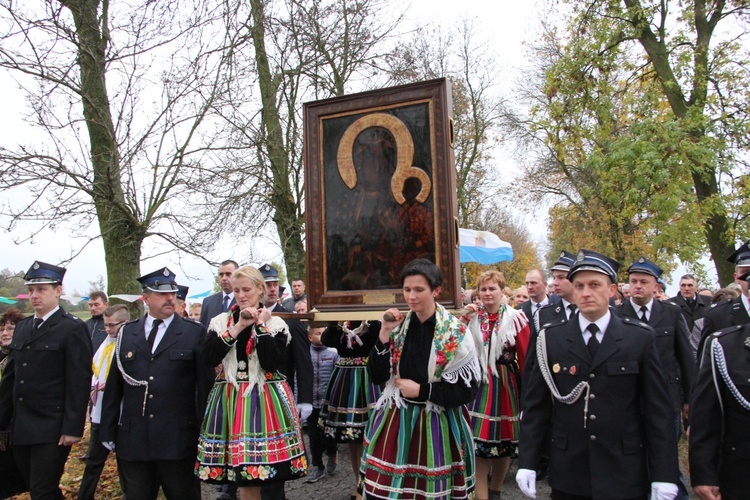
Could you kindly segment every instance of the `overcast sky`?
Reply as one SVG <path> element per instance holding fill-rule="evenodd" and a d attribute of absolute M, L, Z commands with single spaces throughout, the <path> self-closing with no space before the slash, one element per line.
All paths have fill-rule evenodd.
<path fill-rule="evenodd" d="M 536 32 L 538 13 L 543 10 L 545 2 L 534 0 L 527 1 L 493 0 L 470 0 L 463 2 L 440 0 L 411 0 L 408 22 L 418 24 L 430 22 L 440 23 L 447 28 L 463 17 L 475 17 L 482 37 L 489 41 L 502 72 L 499 91 L 506 92 L 517 77 L 523 64 L 523 40 Z M 21 226 L 11 234 L 4 232 L 0 241 L 0 268 L 9 268 L 15 271 L 26 270 L 35 259 L 56 264 L 80 248 L 80 241 L 64 231 L 42 233 L 31 243 L 16 245 L 12 240 L 22 238 L 29 233 L 29 226 Z M 3 93 L 3 118 L 0 122 L 0 144 L 10 149 L 20 142 L 28 142 L 34 132 L 21 120 L 26 108 L 23 94 L 6 72 L 0 72 L 0 87 Z M 146 273 L 166 265 L 178 274 L 178 282 L 190 286 L 190 296 L 213 288 L 215 269 L 198 259 L 174 255 L 162 255 L 141 263 L 141 271 Z M 64 285 L 67 294 L 77 292 L 88 293 L 90 282 L 106 275 L 101 240 L 91 244 L 69 265 Z M 541 244 L 546 238 L 546 213 L 524 214 L 534 239 Z M 258 261 L 249 263 L 259 265 L 267 261 L 281 261 L 278 245 L 269 240 L 259 246 Z M 513 172 L 515 168 L 512 159 L 502 151 L 497 151 L 496 159 L 504 172 Z M 232 257 L 233 249 L 224 244 L 210 256 L 214 261 Z M 7 194 L 0 194 L 0 203 L 7 203 Z M 143 255 L 147 255 L 154 250 L 147 245 Z"/>

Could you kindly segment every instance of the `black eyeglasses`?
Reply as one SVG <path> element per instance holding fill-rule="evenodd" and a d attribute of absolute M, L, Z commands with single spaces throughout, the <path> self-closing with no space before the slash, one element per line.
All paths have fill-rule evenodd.
<path fill-rule="evenodd" d="M 106 323 L 104 324 L 105 328 L 114 328 L 128 321 L 119 321 L 121 322 L 113 323 Z"/>

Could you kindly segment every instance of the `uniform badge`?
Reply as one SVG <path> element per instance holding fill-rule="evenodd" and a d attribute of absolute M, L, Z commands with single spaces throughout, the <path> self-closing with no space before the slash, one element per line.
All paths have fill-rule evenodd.
<path fill-rule="evenodd" d="M 641 264 L 645 262 L 645 258 L 644 257 L 640 257 L 638 260 L 638 263 L 642 263 Z"/>
<path fill-rule="evenodd" d="M 579 252 L 577 255 L 577 261 L 580 262 L 584 261 L 585 259 L 585 255 L 583 251 L 579 251 Z"/>
<path fill-rule="evenodd" d="M 164 276 L 167 277 L 169 276 L 169 272 L 167 268 L 164 268 L 163 273 Z"/>
<path fill-rule="evenodd" d="M 559 313 L 561 311 L 561 307 L 559 306 L 557 306 L 555 310 L 555 313 Z"/>
<path fill-rule="evenodd" d="M 559 364 L 557 363 L 555 363 L 552 368 L 554 373 L 559 373 L 561 368 Z"/>
<path fill-rule="evenodd" d="M 130 352 L 127 352 L 125 356 L 127 359 L 131 359 L 133 356 L 133 352 L 129 351 Z"/>
<path fill-rule="evenodd" d="M 40 267 L 39 263 L 35 261 L 32 267 L 33 267 L 34 270 L 38 270 Z"/>
<path fill-rule="evenodd" d="M 750 349 L 750 337 L 747 337 L 744 342 L 744 346 L 749 349 Z"/>
<path fill-rule="evenodd" d="M 569 372 L 571 375 L 575 375 L 577 371 L 576 367 L 575 365 L 570 367 Z"/>

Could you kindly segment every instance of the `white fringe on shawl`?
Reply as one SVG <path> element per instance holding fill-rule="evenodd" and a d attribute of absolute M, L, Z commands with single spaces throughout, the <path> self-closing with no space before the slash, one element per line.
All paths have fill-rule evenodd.
<path fill-rule="evenodd" d="M 432 348 L 428 364 L 429 382 L 434 383 L 442 379 L 450 383 L 456 383 L 460 378 L 468 388 L 473 380 L 478 380 L 481 374 L 480 368 L 472 335 L 467 331 L 456 349 L 455 355 L 449 364 L 444 369 L 441 378 L 435 376 L 436 366 L 436 351 L 433 339 Z M 392 367 L 390 377 L 375 407 L 379 409 L 386 405 L 394 404 L 398 407 L 403 407 L 407 404 L 395 384 L 396 378 L 396 370 Z M 446 311 L 442 305 L 437 304 L 436 317 L 436 327 L 448 320 L 451 324 L 449 330 L 459 328 L 461 324 L 459 320 Z M 442 413 L 444 408 L 427 400 L 426 405 L 426 411 Z M 409 311 L 404 322 L 394 330 L 407 332 L 412 313 Z"/>
<path fill-rule="evenodd" d="M 248 357 L 248 380 L 249 384 L 242 396 L 247 398 L 256 384 L 259 388 L 259 391 L 263 394 L 265 385 L 265 371 L 261 368 L 258 357 L 257 348 L 257 338 L 256 341 L 256 348 L 252 354 Z M 238 370 L 237 349 L 237 344 L 234 343 L 222 361 L 223 369 L 226 380 L 239 390 L 239 386 L 237 382 L 236 375 Z M 290 343 L 291 338 L 288 327 L 285 321 L 277 317 L 273 316 L 266 324 L 270 334 L 275 337 L 279 333 L 283 332 L 287 338 L 286 345 Z M 226 331 L 230 312 L 224 312 L 214 317 L 210 322 L 209 327 L 209 331 L 214 331 L 218 337 Z"/>
<path fill-rule="evenodd" d="M 495 325 L 492 334 L 490 345 L 490 352 L 488 353 L 484 342 L 478 313 L 473 317 L 468 326 L 474 339 L 479 356 L 482 373 L 482 379 L 484 383 L 488 382 L 487 364 L 490 364 L 492 372 L 495 377 L 499 376 L 495 363 L 488 363 L 489 360 L 498 360 L 501 356 L 506 343 L 510 346 L 515 346 L 516 342 L 516 335 L 528 324 L 528 320 L 523 312 L 504 305 L 500 308 L 501 318 Z"/>

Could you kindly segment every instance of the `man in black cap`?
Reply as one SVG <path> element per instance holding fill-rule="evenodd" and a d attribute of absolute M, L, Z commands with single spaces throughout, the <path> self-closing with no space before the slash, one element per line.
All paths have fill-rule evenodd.
<path fill-rule="evenodd" d="M 696 494 L 703 500 L 734 499 L 748 498 L 747 474 L 750 469 L 750 385 L 747 380 L 750 369 L 750 324 L 726 328 L 710 335 L 705 343 L 704 361 L 698 372 L 691 399 L 689 449 L 691 483 Z M 750 280 L 750 272 L 739 278 L 745 281 Z"/>
<path fill-rule="evenodd" d="M 25 282 L 29 289 L 29 299 L 35 314 L 17 323 L 10 347 L 11 353 L 0 383 L 0 430 L 11 430 L 15 459 L 33 498 L 63 499 L 59 484 L 71 446 L 83 436 L 92 370 L 92 349 L 88 329 L 81 320 L 65 312 L 59 305 L 65 268 L 36 261 L 26 273 Z"/>
<path fill-rule="evenodd" d="M 699 363 L 703 350 L 703 344 L 708 335 L 731 326 L 738 326 L 750 323 L 750 301 L 747 282 L 739 278 L 750 271 L 750 238 L 726 260 L 735 264 L 734 279 L 740 285 L 742 292 L 740 297 L 730 300 L 713 304 L 705 314 L 703 328 L 701 334 L 702 338 L 698 348 Z"/>
<path fill-rule="evenodd" d="M 576 312 L 575 300 L 573 293 L 573 286 L 568 277 L 570 267 L 574 264 L 576 255 L 566 251 L 562 251 L 558 259 L 551 268 L 555 295 L 560 298 L 560 302 L 545 305 L 534 314 L 533 320 L 534 326 L 531 330 L 531 335 L 526 358 L 522 387 L 526 385 L 525 379 L 530 371 L 529 366 L 536 363 L 536 341 L 538 333 L 541 327 L 545 328 L 552 324 L 567 321 Z M 547 476 L 548 465 L 548 452 L 546 448 L 542 455 L 537 471 L 537 476 L 540 480 Z M 549 448 L 549 435 L 545 440 L 545 446 Z M 521 408 L 523 409 L 523 400 Z"/>
<path fill-rule="evenodd" d="M 181 500 L 200 499 L 200 490 L 194 470 L 199 429 L 207 396 L 202 382 L 209 367 L 205 367 L 201 359 L 201 349 L 206 331 L 202 325 L 175 315 L 176 277 L 167 267 L 138 278 L 143 288 L 143 299 L 148 308 L 148 315 L 124 325 L 118 337 L 118 344 L 105 389 L 100 430 L 101 442 L 116 451 L 126 491 L 129 498 L 149 500 L 156 499 L 160 486 L 168 499 Z"/>
<path fill-rule="evenodd" d="M 175 313 L 184 318 L 187 318 L 188 316 L 186 308 L 186 302 L 187 296 L 189 292 L 189 287 L 182 285 L 176 285 L 177 287 L 176 295 L 175 300 Z"/>
<path fill-rule="evenodd" d="M 644 498 L 650 493 L 653 499 L 672 499 L 677 492 L 678 468 L 676 441 L 666 385 L 657 355 L 653 330 L 641 322 L 618 317 L 610 312 L 609 299 L 615 291 L 618 263 L 598 253 L 581 250 L 567 277 L 573 284 L 573 294 L 579 312 L 568 320 L 545 327 L 539 332 L 537 351 L 540 360 L 531 368 L 524 391 L 524 408 L 521 426 L 519 468 L 516 479 L 523 493 L 532 498 L 536 493 L 536 472 L 547 431 L 551 429 L 549 480 L 553 498 Z"/>
<path fill-rule="evenodd" d="M 688 417 L 688 404 L 695 373 L 695 362 L 692 352 L 687 324 L 679 308 L 673 302 L 654 300 L 657 281 L 664 272 L 659 266 L 642 256 L 628 268 L 631 297 L 620 304 L 614 311 L 621 317 L 626 317 L 644 322 L 653 328 L 656 334 L 656 346 L 662 368 L 662 373 L 666 379 L 673 415 L 675 434 L 678 440 L 682 431 L 682 418 Z M 682 476 L 678 485 L 680 490 L 677 499 L 687 499 L 689 495 Z"/>
<path fill-rule="evenodd" d="M 297 396 L 297 405 L 302 423 L 306 421 L 312 411 L 313 393 L 313 370 L 310 352 L 310 342 L 306 327 L 297 319 L 285 319 L 291 335 L 290 348 L 285 350 L 286 359 L 279 371 L 286 376 L 288 382 Z M 286 309 L 279 303 L 279 298 L 284 288 L 279 286 L 279 277 L 277 269 L 269 264 L 264 264 L 259 269 L 264 278 L 266 289 L 264 306 L 272 312 L 278 312 L 289 313 L 293 312 Z M 262 499 L 267 500 L 281 500 L 285 498 L 283 482 L 276 482 L 262 488 Z"/>

